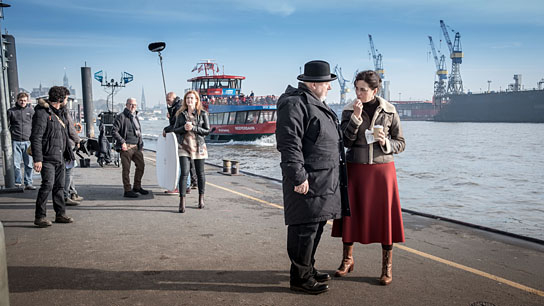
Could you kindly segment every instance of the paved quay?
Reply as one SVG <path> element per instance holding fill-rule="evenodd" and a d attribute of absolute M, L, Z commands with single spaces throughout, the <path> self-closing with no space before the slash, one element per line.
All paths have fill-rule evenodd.
<path fill-rule="evenodd" d="M 93 157 L 90 168 L 76 168 L 75 173 L 76 185 L 80 194 L 86 198 L 81 205 L 67 208 L 67 214 L 75 219 L 74 224 L 59 224 L 43 229 L 33 226 L 36 191 L 0 194 L 0 216 L 5 232 L 11 306 L 30 305 L 465 305 L 544 305 L 544 246 L 437 220 L 403 213 L 407 243 L 395 245 L 393 256 L 393 284 L 383 287 L 377 282 L 381 271 L 381 249 L 379 245 L 356 245 L 354 250 L 355 270 L 346 277 L 329 281 L 330 292 L 313 296 L 289 290 L 289 262 L 286 250 L 286 227 L 283 219 L 281 185 L 276 182 L 246 175 L 228 176 L 220 174 L 218 168 L 207 166 L 206 208 L 197 210 L 197 193 L 195 189 L 188 196 L 188 206 L 185 214 L 177 213 L 178 197 L 164 194 L 156 182 L 153 152 L 145 152 L 146 164 L 143 187 L 152 191 L 149 195 L 130 200 L 122 196 L 121 170 L 115 167 L 100 168 Z M 331 226 L 327 225 L 316 256 L 318 269 L 332 273 L 341 262 L 342 244 L 339 239 L 330 237 Z M 54 219 L 54 212 L 49 202 L 48 217 Z"/>

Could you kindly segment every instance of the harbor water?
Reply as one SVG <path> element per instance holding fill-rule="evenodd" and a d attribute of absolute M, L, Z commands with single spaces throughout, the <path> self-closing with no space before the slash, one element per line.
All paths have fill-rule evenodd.
<path fill-rule="evenodd" d="M 406 141 L 406 150 L 395 157 L 402 207 L 420 212 L 463 221 L 500 230 L 544 240 L 544 163 L 541 140 L 544 139 L 544 124 L 502 123 L 454 123 L 411 121 L 403 121 L 402 126 Z M 209 162 L 221 166 L 222 159 L 239 160 L 241 170 L 274 178 L 281 179 L 280 156 L 276 148 L 275 137 L 271 136 L 252 142 L 234 142 L 222 144 L 208 144 Z M 142 121 L 145 148 L 154 149 L 156 137 L 169 122 L 164 120 Z"/>

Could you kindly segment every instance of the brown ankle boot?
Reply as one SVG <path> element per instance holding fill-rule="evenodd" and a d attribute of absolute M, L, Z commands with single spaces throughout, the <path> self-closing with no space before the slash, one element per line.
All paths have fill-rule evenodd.
<path fill-rule="evenodd" d="M 392 281 L 392 250 L 382 250 L 382 273 L 380 279 L 380 283 L 383 285 L 389 285 Z"/>
<path fill-rule="evenodd" d="M 204 200 L 204 194 L 199 194 L 198 208 L 200 209 L 204 208 L 205 205 Z"/>
<path fill-rule="evenodd" d="M 353 245 L 343 245 L 343 259 L 341 264 L 337 271 L 335 272 L 335 276 L 338 277 L 342 277 L 346 275 L 354 269 L 353 250 Z"/>
<path fill-rule="evenodd" d="M 186 197 L 182 196 L 180 196 L 179 205 L 179 213 L 184 213 L 185 211 Z"/>

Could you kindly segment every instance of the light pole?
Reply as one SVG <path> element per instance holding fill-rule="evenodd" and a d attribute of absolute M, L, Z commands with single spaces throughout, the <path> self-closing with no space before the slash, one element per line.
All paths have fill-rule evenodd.
<path fill-rule="evenodd" d="M 14 164 L 11 137 L 8 126 L 7 112 L 9 103 L 8 100 L 9 95 L 8 92 L 7 83 L 6 62 L 4 56 L 3 38 L 1 35 L 2 28 L 0 24 L 0 51 L 1 55 L 0 58 L 1 62 L 0 81 L 0 117 L 2 132 L 1 130 L 0 138 L 3 154 L 3 164 L 5 188 L 13 189 L 15 187 L 14 168 Z M 2 2 L 0 2 L 0 20 L 3 19 L 3 7 L 10 7 L 10 5 Z"/>

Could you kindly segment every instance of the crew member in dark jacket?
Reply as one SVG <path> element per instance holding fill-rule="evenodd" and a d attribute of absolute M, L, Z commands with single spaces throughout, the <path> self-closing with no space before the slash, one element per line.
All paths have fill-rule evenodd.
<path fill-rule="evenodd" d="M 83 198 L 84 197 L 79 196 L 73 179 L 73 170 L 77 165 L 74 155 L 74 160 L 67 160 L 65 164 L 65 177 L 64 192 L 65 204 L 68 206 L 74 206 L 79 205 Z M 75 151 L 75 149 L 79 147 L 81 140 L 75 128 L 70 112 L 67 105 L 70 92 L 66 87 L 63 87 L 65 91 L 66 96 L 60 108 L 62 116 L 60 117 L 67 123 L 68 137 L 68 144 L 70 150 Z"/>
<path fill-rule="evenodd" d="M 346 184 L 340 184 L 342 147 L 342 140 L 337 116 L 325 103 L 326 95 L 331 88 L 330 82 L 336 79 L 336 75 L 330 73 L 330 65 L 324 61 L 312 61 L 305 64 L 304 74 L 298 76 L 299 84 L 298 88 L 288 87 L 278 102 L 276 133 L 277 147 L 281 154 L 281 164 L 283 179 L 283 193 L 285 222 L 288 226 L 287 249 L 291 261 L 290 278 L 290 289 L 316 294 L 328 291 L 328 285 L 323 283 L 331 278 L 327 273 L 318 272 L 314 266 L 315 261 L 314 257 L 324 226 L 329 219 L 339 219 L 343 215 L 341 190 Z M 349 208 L 347 201 L 345 214 Z"/>
<path fill-rule="evenodd" d="M 51 225 L 51 221 L 46 219 L 46 209 L 47 197 L 52 190 L 52 194 L 53 206 L 56 214 L 55 223 L 72 223 L 73 219 L 65 214 L 64 192 L 65 168 L 65 161 L 74 159 L 72 152 L 67 144 L 68 138 L 67 123 L 63 121 L 60 110 L 61 104 L 65 98 L 65 92 L 63 88 L 59 86 L 52 86 L 49 91 L 49 102 L 39 98 L 32 121 L 32 131 L 30 139 L 31 143 L 31 149 L 34 161 L 34 170 L 41 173 L 42 181 L 37 198 L 34 224 L 40 227 L 46 227 Z"/>
<path fill-rule="evenodd" d="M 143 143 L 141 131 L 141 126 L 137 114 L 137 102 L 135 98 L 127 98 L 126 107 L 123 112 L 117 115 L 113 124 L 112 134 L 116 141 L 116 149 L 120 151 L 121 162 L 122 166 L 122 179 L 124 187 L 124 196 L 134 198 L 138 197 L 138 193 L 145 195 L 150 193 L 141 187 L 141 182 L 144 172 L 145 164 L 143 154 Z M 135 169 L 133 189 L 131 188 L 130 179 L 130 169 L 131 161 L 134 161 L 136 169 Z"/>
<path fill-rule="evenodd" d="M 34 114 L 34 110 L 29 102 L 29 94 L 22 92 L 17 95 L 17 103 L 7 111 L 9 126 L 12 142 L 14 162 L 15 180 L 16 185 L 21 185 L 23 182 L 21 175 L 21 162 L 24 162 L 24 188 L 28 190 L 35 190 L 36 188 L 32 185 L 33 181 L 32 176 L 33 161 L 31 156 L 27 152 L 27 150 L 30 145 L 30 138 L 32 127 L 32 117 Z"/>

